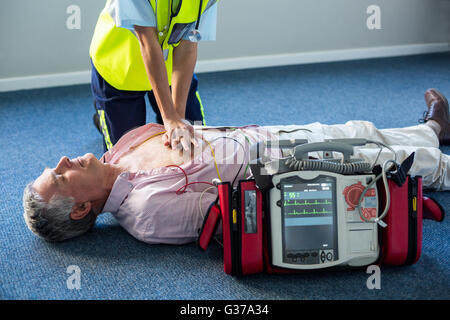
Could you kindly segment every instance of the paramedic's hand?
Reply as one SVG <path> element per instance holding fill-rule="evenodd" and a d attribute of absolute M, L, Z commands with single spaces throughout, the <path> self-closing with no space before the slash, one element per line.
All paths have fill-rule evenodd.
<path fill-rule="evenodd" d="M 166 119 L 164 122 L 166 132 L 163 137 L 163 141 L 164 145 L 170 147 L 174 150 L 179 149 L 183 149 L 190 152 L 192 143 L 196 148 L 198 146 L 198 142 L 196 140 L 194 136 L 194 129 L 192 125 L 188 121 L 181 118 L 176 119 Z"/>

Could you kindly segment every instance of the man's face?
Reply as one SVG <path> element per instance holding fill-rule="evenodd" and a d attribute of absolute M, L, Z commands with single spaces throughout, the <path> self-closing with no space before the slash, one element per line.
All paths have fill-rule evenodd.
<path fill-rule="evenodd" d="M 41 175 L 34 182 L 33 187 L 45 201 L 49 201 L 52 196 L 56 194 L 69 197 L 73 197 L 76 203 L 91 201 L 98 199 L 100 192 L 103 175 L 103 164 L 92 154 L 88 153 L 83 156 L 71 160 L 67 157 L 62 157 L 55 168 L 46 168 Z"/>

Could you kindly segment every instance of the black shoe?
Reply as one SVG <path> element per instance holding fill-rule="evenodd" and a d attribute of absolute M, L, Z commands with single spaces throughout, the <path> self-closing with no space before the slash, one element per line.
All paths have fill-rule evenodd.
<path fill-rule="evenodd" d="M 94 103 L 94 108 L 96 111 L 93 116 L 93 121 L 95 126 L 99 132 L 101 134 L 102 134 L 102 130 L 101 129 L 99 116 L 97 110 L 95 106 L 95 100 Z"/>
<path fill-rule="evenodd" d="M 101 135 L 102 133 L 100 126 L 100 122 L 98 113 L 94 113 L 96 114 L 93 114 L 93 121 L 95 126 L 99 132 Z"/>

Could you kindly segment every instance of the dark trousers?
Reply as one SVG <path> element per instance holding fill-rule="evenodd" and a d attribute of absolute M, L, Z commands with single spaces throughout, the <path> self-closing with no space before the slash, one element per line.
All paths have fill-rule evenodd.
<path fill-rule="evenodd" d="M 146 120 L 146 109 L 145 96 L 147 93 L 150 104 L 156 115 L 155 122 L 163 124 L 163 122 L 153 91 L 129 91 L 119 90 L 113 87 L 104 80 L 92 64 L 91 87 L 96 109 L 99 116 L 100 124 L 103 136 L 103 146 L 105 152 L 111 148 L 126 132 L 132 129 L 145 124 Z M 185 119 L 194 122 L 201 122 L 205 126 L 204 114 L 202 104 L 197 90 L 198 82 L 196 75 L 194 74 L 192 80 L 187 100 Z"/>

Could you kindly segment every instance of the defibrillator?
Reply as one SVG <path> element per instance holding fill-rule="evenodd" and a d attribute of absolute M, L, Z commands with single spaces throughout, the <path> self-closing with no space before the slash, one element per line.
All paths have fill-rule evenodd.
<path fill-rule="evenodd" d="M 376 177 L 370 172 L 371 164 L 359 159 L 352 158 L 354 143 L 362 144 L 362 141 L 348 140 L 330 141 L 316 143 L 282 142 L 282 150 L 292 146 L 292 151 L 287 157 L 262 163 L 260 155 L 265 144 L 256 145 L 256 159 L 252 164 L 259 187 L 268 193 L 269 216 L 271 251 L 271 259 L 274 266 L 292 269 L 316 269 L 339 265 L 358 266 L 371 264 L 378 259 L 379 253 L 377 223 L 361 220 L 360 211 L 368 221 L 377 219 L 379 209 L 378 192 L 373 183 Z M 309 153 L 320 151 L 324 154 L 321 160 L 309 158 Z M 342 158 L 333 158 L 335 152 L 342 153 Z M 262 179 L 262 174 L 267 174 L 269 180 Z M 273 147 L 274 142 L 268 144 Z"/>
<path fill-rule="evenodd" d="M 420 176 L 413 177 L 407 174 L 413 162 L 414 153 L 399 165 L 393 149 L 379 142 L 362 139 L 335 139 L 310 144 L 305 140 L 264 141 L 253 145 L 250 151 L 250 167 L 253 175 L 250 179 L 239 181 L 236 187 L 229 182 L 218 182 L 218 198 L 209 208 L 199 233 L 198 246 L 205 251 L 211 239 L 216 238 L 218 225 L 222 226 L 220 242 L 224 250 L 224 272 L 233 275 L 246 275 L 265 271 L 269 273 L 288 273 L 328 268 L 359 267 L 382 263 L 401 265 L 414 263 L 420 258 L 422 233 L 422 181 Z M 389 148 L 393 153 L 392 159 L 379 166 L 354 157 L 354 147 L 375 144 L 380 148 L 376 162 L 383 148 Z M 273 157 L 273 152 L 268 153 L 269 148 L 278 150 L 278 157 Z M 312 158 L 312 153 L 322 155 Z"/>

